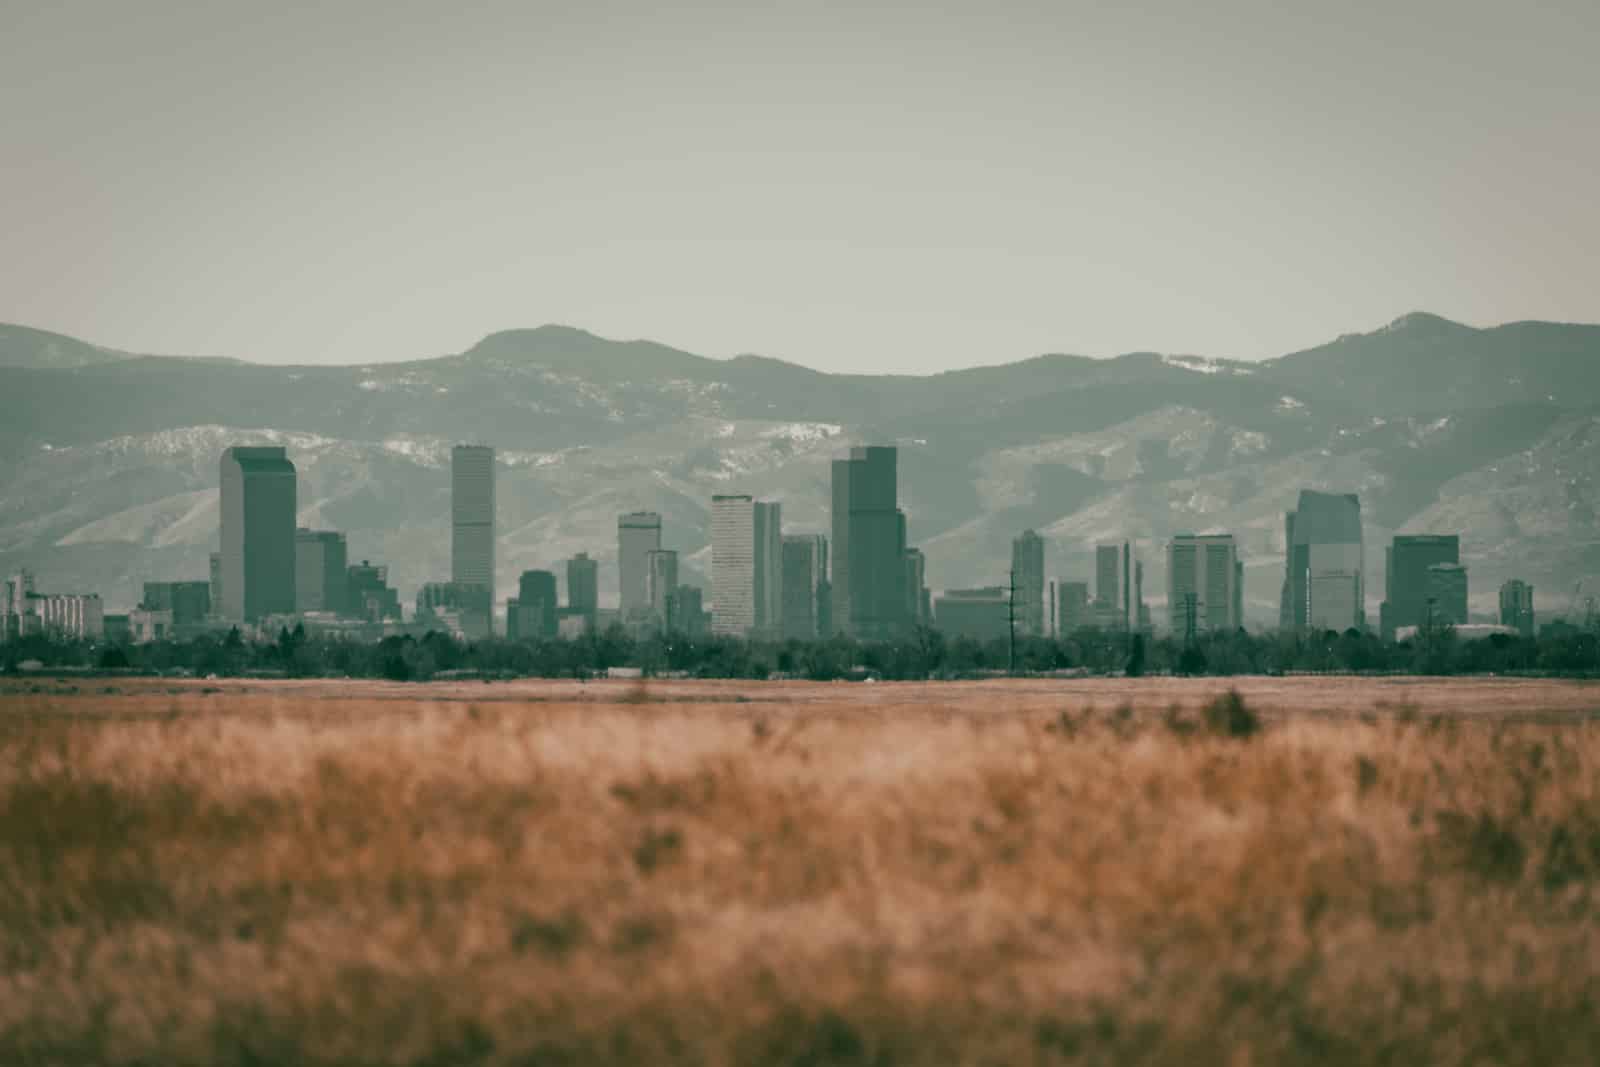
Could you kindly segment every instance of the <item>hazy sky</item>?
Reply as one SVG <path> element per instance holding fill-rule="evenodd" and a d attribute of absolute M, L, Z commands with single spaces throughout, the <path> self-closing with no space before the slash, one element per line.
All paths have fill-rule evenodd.
<path fill-rule="evenodd" d="M 138 351 L 232 355 L 268 361 L 359 362 L 457 352 L 492 330 L 560 321 L 615 338 L 649 337 L 715 357 L 754 351 L 822 368 L 923 372 L 1061 350 L 1101 356 L 1141 348 L 1257 359 L 1310 345 L 1422 308 L 1480 325 L 1521 318 L 1600 321 L 1600 3 L 1361 3 L 719 4 L 447 4 L 88 3 L 0 0 L 0 317 Z"/>

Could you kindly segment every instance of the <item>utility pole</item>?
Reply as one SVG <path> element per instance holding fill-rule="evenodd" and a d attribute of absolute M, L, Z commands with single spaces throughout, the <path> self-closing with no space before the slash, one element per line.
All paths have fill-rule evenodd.
<path fill-rule="evenodd" d="M 1015 676 L 1016 670 L 1015 624 L 1016 618 L 1016 584 L 1015 571 L 1011 569 L 1008 573 L 1009 587 L 1009 594 L 1007 602 L 1008 612 L 1008 673 Z"/>

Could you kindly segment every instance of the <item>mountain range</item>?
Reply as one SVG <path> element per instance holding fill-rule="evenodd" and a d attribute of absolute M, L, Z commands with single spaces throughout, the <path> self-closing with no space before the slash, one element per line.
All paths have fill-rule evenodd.
<path fill-rule="evenodd" d="M 1283 561 L 1282 518 L 1302 487 L 1361 494 L 1371 611 L 1383 592 L 1383 547 L 1394 532 L 1460 532 L 1476 611 L 1492 612 L 1499 582 L 1517 576 L 1535 583 L 1542 618 L 1565 612 L 1576 582 L 1600 578 L 1600 326 L 1521 321 L 1483 330 L 1416 312 L 1376 330 L 1261 362 L 1137 352 L 1105 360 L 1061 354 L 926 376 L 838 375 L 754 355 L 718 361 L 648 341 L 612 341 L 563 325 L 495 333 L 455 356 L 349 366 L 269 366 L 225 358 L 136 355 L 27 327 L 0 325 L 0 570 L 33 569 L 43 590 L 100 592 L 111 610 L 133 606 L 143 580 L 204 577 L 218 537 L 218 456 L 231 443 L 282 443 L 300 471 L 301 525 L 346 530 L 352 558 L 386 562 L 403 597 L 449 570 L 449 445 L 467 440 L 499 448 L 499 587 L 510 590 L 522 569 L 551 568 L 580 550 L 602 560 L 602 601 L 615 594 L 616 515 L 640 509 L 662 512 L 666 546 L 681 550 L 687 580 L 705 581 L 711 494 L 739 490 L 782 502 L 788 530 L 827 531 L 829 459 L 854 442 L 899 444 L 902 502 L 934 588 L 1003 583 L 1013 536 L 1031 526 L 1045 537 L 1050 575 L 1088 581 L 1094 543 L 1137 537 L 1146 563 L 1146 599 L 1164 600 L 1163 541 L 1176 531 L 1232 530 L 1247 564 L 1247 616 L 1275 622 Z"/>

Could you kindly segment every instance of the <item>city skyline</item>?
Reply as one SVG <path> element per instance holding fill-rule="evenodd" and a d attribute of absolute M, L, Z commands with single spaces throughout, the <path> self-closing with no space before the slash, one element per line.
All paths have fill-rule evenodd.
<path fill-rule="evenodd" d="M 353 586 L 370 565 L 348 566 L 345 534 L 334 530 L 294 529 L 290 590 L 275 589 L 277 609 L 247 608 L 248 597 L 219 597 L 229 570 L 248 575 L 283 564 L 271 533 L 273 522 L 293 513 L 295 467 L 284 449 L 231 446 L 222 455 L 222 541 L 235 549 L 213 554 L 211 579 L 147 582 L 139 611 L 172 614 L 176 590 L 192 587 L 215 604 L 218 619 L 248 622 L 264 617 L 361 614 Z M 785 534 L 778 502 L 757 501 L 747 493 L 713 496 L 712 632 L 743 636 L 818 635 L 818 620 L 831 613 L 834 582 L 845 589 L 840 603 L 877 598 L 885 591 L 874 567 L 869 589 L 855 590 L 821 534 Z M 1062 634 L 1077 621 L 1111 628 L 1150 629 L 1143 560 L 1131 541 L 1093 546 L 1094 609 L 1089 612 L 1088 581 L 1054 579 L 1046 584 L 1046 543 L 1030 528 L 1012 540 L 1011 587 L 944 588 L 945 599 L 963 607 L 993 600 L 1001 589 L 1023 636 Z M 1359 496 L 1301 489 L 1296 508 L 1284 513 L 1286 558 L 1279 626 L 1337 628 L 1340 617 L 1365 629 L 1365 570 Z M 829 518 L 842 541 L 872 548 L 864 533 L 893 530 L 901 565 L 889 567 L 898 601 L 893 629 L 874 621 L 855 636 L 900 637 L 927 618 L 924 554 L 905 542 L 906 517 L 899 509 L 895 446 L 855 446 L 833 462 L 836 513 Z M 419 591 L 417 619 L 488 616 L 460 631 L 466 636 L 490 636 L 498 605 L 487 583 L 462 578 L 491 568 L 481 541 L 492 558 L 496 513 L 493 447 L 478 445 L 452 448 L 452 577 L 425 583 Z M 1469 623 L 1467 568 L 1460 565 L 1460 534 L 1400 534 L 1386 550 L 1379 632 L 1391 640 L 1397 629 Z M 1178 533 L 1166 541 L 1168 631 L 1178 635 L 1242 627 L 1242 560 L 1231 532 Z M 631 554 L 641 556 L 643 606 L 631 617 L 620 607 L 614 617 L 627 624 L 670 625 L 681 590 L 677 550 L 660 550 L 662 519 L 656 512 L 618 514 L 619 570 L 626 572 Z M 508 632 L 553 633 L 560 605 L 553 571 L 523 571 L 517 596 L 503 600 Z M 568 612 L 595 626 L 597 562 L 582 551 L 567 561 Z M 1522 629 L 1532 616 L 1531 585 L 1513 578 L 1498 591 L 1500 619 Z M 807 551 L 794 561 L 816 608 L 799 610 L 784 591 L 791 548 Z M 11 578 L 32 588 L 32 576 L 24 570 Z"/>
<path fill-rule="evenodd" d="M 612 616 L 634 629 L 698 631 L 706 617 L 712 634 L 765 639 L 822 637 L 834 582 L 845 588 L 840 602 L 855 614 L 844 631 L 865 639 L 902 639 L 923 625 L 970 637 L 1062 636 L 1081 624 L 1132 633 L 1154 632 L 1144 594 L 1144 562 L 1132 541 L 1094 546 L 1095 601 L 1090 609 L 1087 580 L 1046 580 L 1046 543 L 1030 528 L 1013 539 L 1009 587 L 946 588 L 928 613 L 924 553 L 906 543 L 906 518 L 898 508 L 897 449 L 892 446 L 856 446 L 833 462 L 834 530 L 862 561 L 874 562 L 887 533 L 898 548 L 886 587 L 876 565 L 856 589 L 821 535 L 785 535 L 780 504 L 737 493 L 713 496 L 712 610 L 701 616 L 698 587 L 679 585 L 678 551 L 659 549 L 663 524 L 658 513 L 618 515 L 619 571 L 643 552 L 644 609 Z M 234 624 L 286 618 L 392 617 L 356 592 L 374 573 L 383 590 L 383 567 L 348 566 L 345 535 L 335 530 L 293 529 L 289 590 L 272 589 L 274 611 L 249 587 L 283 564 L 278 525 L 294 515 L 295 467 L 283 449 L 231 446 L 221 459 L 223 552 L 213 554 L 210 579 L 148 583 L 137 613 L 106 616 L 97 594 L 39 594 L 26 570 L 9 576 L 0 620 L 5 635 L 20 636 L 40 629 L 96 637 L 113 625 L 137 641 L 202 631 L 214 597 L 235 573 L 233 600 L 216 598 L 216 619 Z M 1359 496 L 1302 489 L 1295 509 L 1284 513 L 1285 550 L 1280 629 L 1365 629 L 1363 545 Z M 460 637 L 493 636 L 492 586 L 462 577 L 491 567 L 480 543 L 497 528 L 493 448 L 457 445 L 452 451 L 452 580 L 424 583 L 417 596 L 417 623 L 442 622 Z M 1379 633 L 1384 639 L 1470 623 L 1467 568 L 1460 564 L 1460 534 L 1398 534 L 1386 552 Z M 1176 534 L 1166 543 L 1168 632 L 1192 642 L 1202 632 L 1242 629 L 1242 560 L 1232 533 Z M 582 552 L 567 560 L 568 606 L 562 610 L 553 571 L 523 571 L 516 596 L 505 599 L 506 636 L 515 639 L 568 635 L 558 615 L 595 631 L 599 612 L 593 603 L 596 562 Z M 1528 634 L 1536 617 L 1530 584 L 1513 578 L 1498 590 L 1500 630 Z M 893 622 L 860 611 L 894 595 Z M 785 593 L 786 578 L 804 595 Z"/>

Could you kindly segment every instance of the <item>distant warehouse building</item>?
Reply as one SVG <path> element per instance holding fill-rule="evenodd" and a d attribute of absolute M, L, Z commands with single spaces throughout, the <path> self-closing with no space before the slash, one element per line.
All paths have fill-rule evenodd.
<path fill-rule="evenodd" d="M 29 572 L 21 571 L 11 576 L 0 590 L 0 639 L 14 639 L 37 634 L 75 639 L 96 640 L 103 636 L 104 614 L 100 598 L 94 594 L 48 594 L 35 591 L 33 577 Z"/>
<path fill-rule="evenodd" d="M 103 631 L 103 606 L 98 594 L 37 594 L 37 609 L 43 633 L 79 639 L 93 640 L 101 638 Z"/>

